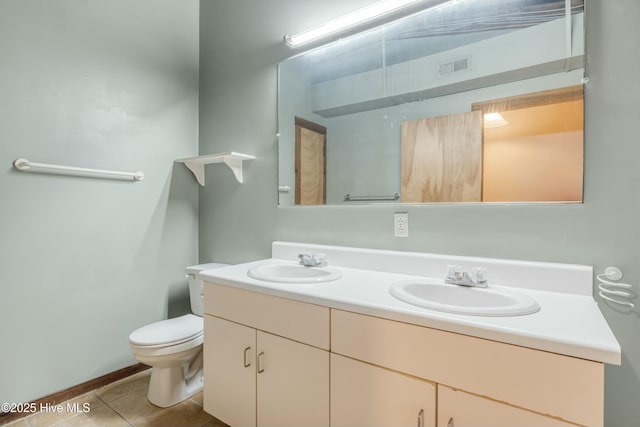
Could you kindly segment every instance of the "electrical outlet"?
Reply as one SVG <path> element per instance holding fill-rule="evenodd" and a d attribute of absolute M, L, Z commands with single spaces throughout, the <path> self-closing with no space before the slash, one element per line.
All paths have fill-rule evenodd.
<path fill-rule="evenodd" d="M 394 213 L 394 237 L 409 237 L 409 232 L 408 213 L 404 212 L 399 213 Z"/>

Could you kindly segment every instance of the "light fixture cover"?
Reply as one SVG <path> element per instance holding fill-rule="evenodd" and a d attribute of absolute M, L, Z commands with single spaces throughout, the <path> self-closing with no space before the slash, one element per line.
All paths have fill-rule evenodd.
<path fill-rule="evenodd" d="M 337 18 L 326 23 L 308 30 L 292 35 L 286 35 L 284 39 L 287 46 L 294 48 L 349 29 L 400 10 L 406 7 L 420 2 L 425 0 L 383 0 Z"/>
<path fill-rule="evenodd" d="M 497 112 L 489 113 L 484 115 L 484 128 L 492 128 L 504 126 L 510 124 L 501 114 Z"/>

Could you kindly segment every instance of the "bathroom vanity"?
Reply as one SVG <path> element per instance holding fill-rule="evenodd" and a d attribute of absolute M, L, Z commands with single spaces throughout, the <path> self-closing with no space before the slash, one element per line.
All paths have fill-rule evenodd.
<path fill-rule="evenodd" d="M 273 246 L 273 258 L 201 273 L 205 283 L 205 410 L 232 426 L 437 426 L 441 427 L 488 426 L 598 426 L 603 424 L 604 386 L 604 363 L 620 364 L 620 348 L 591 296 L 591 267 L 334 247 L 275 242 Z M 435 311 L 402 302 L 389 293 L 390 286 L 398 281 L 430 277 L 442 281 L 449 264 L 486 267 L 490 284 L 511 284 L 540 303 L 539 312 L 521 316 L 472 316 Z M 304 283 L 259 280 L 246 275 L 250 269 L 268 264 L 295 265 L 297 255 L 307 250 L 327 253 L 330 266 L 341 270 L 341 278 Z"/>

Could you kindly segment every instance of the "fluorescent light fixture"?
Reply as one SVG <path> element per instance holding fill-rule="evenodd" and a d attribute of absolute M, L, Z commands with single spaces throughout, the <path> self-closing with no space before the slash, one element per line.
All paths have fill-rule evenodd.
<path fill-rule="evenodd" d="M 492 128 L 504 126 L 510 123 L 499 113 L 495 112 L 493 113 L 488 113 L 484 115 L 484 128 Z"/>
<path fill-rule="evenodd" d="M 343 31 L 353 28 L 370 21 L 375 20 L 404 8 L 418 3 L 425 0 L 384 0 L 375 3 L 363 8 L 347 14 L 316 27 L 293 35 L 284 36 L 285 44 L 291 48 L 296 48 L 300 46 Z"/>

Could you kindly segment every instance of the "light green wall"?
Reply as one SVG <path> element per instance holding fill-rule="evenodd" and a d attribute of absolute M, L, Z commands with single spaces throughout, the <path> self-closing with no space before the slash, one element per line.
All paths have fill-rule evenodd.
<path fill-rule="evenodd" d="M 27 402 L 136 363 L 129 350 L 128 334 L 141 325 L 184 312 L 189 307 L 184 267 L 197 262 L 198 186 L 183 165 L 173 165 L 173 159 L 198 154 L 198 0 L 1 0 L 0 7 L 0 250 L 0 402 Z M 11 164 L 19 156 L 37 162 L 126 171 L 144 171 L 145 179 L 139 183 L 17 172 Z"/>
<path fill-rule="evenodd" d="M 241 262 L 270 256 L 271 241 L 283 240 L 464 255 L 589 264 L 599 271 L 610 265 L 621 266 L 627 281 L 640 287 L 640 228 L 637 224 L 640 216 L 640 169 L 637 164 L 640 156 L 640 86 L 636 82 L 640 61 L 640 3 L 635 0 L 587 0 L 587 73 L 591 79 L 586 88 L 585 204 L 568 206 L 497 206 L 313 207 L 277 208 L 277 63 L 292 54 L 282 43 L 282 35 L 305 29 L 344 12 L 371 2 L 367 0 L 201 0 L 200 154 L 231 150 L 257 155 L 257 159 L 246 163 L 244 184 L 237 184 L 224 166 L 208 167 L 207 185 L 200 193 L 200 257 L 202 261 Z M 640 319 L 637 309 L 629 314 L 600 302 L 601 308 L 623 348 L 623 367 L 606 366 L 606 426 L 635 426 L 640 418 Z M 410 237 L 406 239 L 393 238 L 392 212 L 409 211 Z"/>

